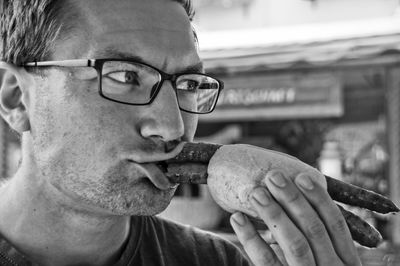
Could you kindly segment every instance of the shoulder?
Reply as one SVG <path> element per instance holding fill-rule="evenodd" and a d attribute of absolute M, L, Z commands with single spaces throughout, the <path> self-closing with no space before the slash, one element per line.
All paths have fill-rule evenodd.
<path fill-rule="evenodd" d="M 249 265 L 240 250 L 230 242 L 213 233 L 199 229 L 194 227 L 181 224 L 168 220 L 157 217 L 148 217 L 147 219 L 145 233 L 156 234 L 157 240 L 165 247 L 171 248 L 172 253 L 178 254 L 182 259 L 186 257 L 191 260 L 194 259 L 201 261 L 201 265 L 206 265 L 210 263 L 209 265 Z"/>

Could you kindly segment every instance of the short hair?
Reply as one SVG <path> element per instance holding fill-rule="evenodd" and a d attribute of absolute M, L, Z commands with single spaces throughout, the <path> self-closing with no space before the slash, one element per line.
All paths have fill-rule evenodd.
<path fill-rule="evenodd" d="M 52 54 L 54 43 L 73 30 L 77 25 L 72 24 L 77 20 L 73 18 L 77 11 L 70 1 L 66 0 L 0 0 L 0 7 L 1 11 L 0 26 L 2 41 L 0 44 L 1 60 L 7 62 L 19 65 L 25 62 L 35 60 L 39 61 L 50 60 Z M 180 3 L 184 8 L 191 22 L 194 15 L 193 5 L 191 0 L 171 0 Z M 194 31 L 196 43 L 197 38 Z"/>

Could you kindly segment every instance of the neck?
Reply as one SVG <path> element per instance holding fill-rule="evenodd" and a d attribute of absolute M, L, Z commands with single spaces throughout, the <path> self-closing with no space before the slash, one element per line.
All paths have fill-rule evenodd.
<path fill-rule="evenodd" d="M 0 188 L 0 233 L 29 258 L 42 265 L 109 265 L 118 259 L 124 244 L 128 238 L 130 228 L 130 217 L 122 216 L 108 215 L 85 209 L 78 209 L 72 200 L 58 191 L 55 187 L 45 181 L 51 178 L 40 175 L 29 149 L 31 145 L 27 142 L 31 140 L 24 135 L 23 146 L 24 154 L 21 166 L 16 175 Z"/>

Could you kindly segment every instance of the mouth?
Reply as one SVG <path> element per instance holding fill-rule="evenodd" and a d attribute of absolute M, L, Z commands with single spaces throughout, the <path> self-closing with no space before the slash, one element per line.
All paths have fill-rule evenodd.
<path fill-rule="evenodd" d="M 166 164 L 162 162 L 152 163 L 137 163 L 133 161 L 130 160 L 131 163 L 135 164 L 136 167 L 141 170 L 142 173 L 144 174 L 145 178 L 149 179 L 154 186 L 161 190 L 167 190 L 176 188 L 179 184 L 170 182 L 170 180 L 166 177 L 165 172 L 166 174 Z"/>

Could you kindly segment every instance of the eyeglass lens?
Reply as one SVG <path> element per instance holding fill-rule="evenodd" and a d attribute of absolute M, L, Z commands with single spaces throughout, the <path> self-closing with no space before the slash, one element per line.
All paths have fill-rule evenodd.
<path fill-rule="evenodd" d="M 149 66 L 143 64 L 123 61 L 107 61 L 103 64 L 101 77 L 102 89 L 102 94 L 107 98 L 121 102 L 135 104 L 145 104 L 149 103 L 156 92 L 156 89 L 161 81 L 161 74 L 155 69 Z M 207 113 L 213 110 L 217 100 L 220 86 L 218 80 L 203 74 L 183 74 L 178 76 L 175 83 L 177 99 L 180 109 L 196 113 Z"/>

